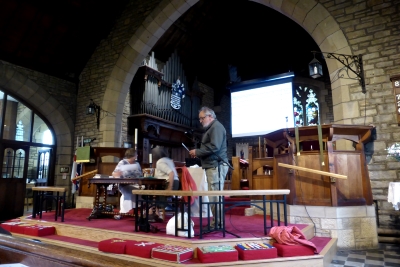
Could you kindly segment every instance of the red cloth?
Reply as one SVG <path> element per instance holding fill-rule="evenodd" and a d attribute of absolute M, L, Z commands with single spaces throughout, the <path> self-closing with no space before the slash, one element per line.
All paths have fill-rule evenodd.
<path fill-rule="evenodd" d="M 182 190 L 185 191 L 197 191 L 197 186 L 194 180 L 191 175 L 186 166 L 185 166 L 183 167 L 182 168 L 182 175 L 181 182 Z M 190 204 L 192 205 L 197 197 L 193 197 L 191 198 L 191 202 Z M 185 196 L 184 197 L 185 202 L 187 202 L 189 197 Z"/>
<path fill-rule="evenodd" d="M 238 160 L 240 161 L 240 164 L 247 166 L 250 164 L 245 160 L 243 159 Z"/>
<path fill-rule="evenodd" d="M 308 241 L 299 229 L 295 226 L 277 226 L 271 228 L 269 235 L 270 236 L 276 240 L 279 244 L 290 245 L 304 245 L 313 248 L 315 253 L 317 253 L 317 249 L 315 245 L 315 244 L 310 241 Z"/>

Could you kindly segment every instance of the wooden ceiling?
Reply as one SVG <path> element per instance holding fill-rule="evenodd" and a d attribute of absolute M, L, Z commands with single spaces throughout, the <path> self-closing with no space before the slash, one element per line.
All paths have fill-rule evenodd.
<path fill-rule="evenodd" d="M 166 32 L 153 48 L 156 58 L 165 62 L 174 51 L 178 51 L 190 85 L 196 79 L 216 89 L 216 99 L 227 93 L 226 86 L 229 82 L 228 65 L 235 65 L 242 80 L 256 79 L 289 71 L 294 71 L 296 75 L 308 77 L 307 66 L 312 59 L 311 50 L 320 50 L 310 36 L 297 24 L 283 15 L 265 6 L 246 0 L 201 0 L 176 21 Z M 107 37 L 116 19 L 129 0 L 108 1 L 86 0 L 0 0 L 0 58 L 11 63 L 77 82 L 81 72 L 100 41 Z"/>

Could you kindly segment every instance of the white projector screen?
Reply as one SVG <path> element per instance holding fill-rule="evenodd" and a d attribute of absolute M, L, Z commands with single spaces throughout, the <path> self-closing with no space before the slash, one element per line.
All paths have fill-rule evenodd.
<path fill-rule="evenodd" d="M 287 73 L 281 75 L 272 77 L 267 79 L 250 81 L 231 86 L 231 100 L 232 138 L 238 137 L 262 135 L 278 130 L 294 126 L 293 106 L 292 83 L 293 73 Z"/>

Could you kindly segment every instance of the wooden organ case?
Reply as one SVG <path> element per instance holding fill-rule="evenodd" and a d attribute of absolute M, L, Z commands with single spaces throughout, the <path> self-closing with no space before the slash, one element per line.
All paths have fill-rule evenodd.
<path fill-rule="evenodd" d="M 149 157 L 152 147 L 157 145 L 167 147 L 173 160 L 182 162 L 189 156 L 187 150 L 181 145 L 183 143 L 190 148 L 196 145 L 192 140 L 185 136 L 185 132 L 192 131 L 196 137 L 201 136 L 201 131 L 199 130 L 198 111 L 200 109 L 202 94 L 196 86 L 196 81 L 192 89 L 188 91 L 188 83 L 178 56 L 175 52 L 163 66 L 157 64 L 153 53 L 145 63 L 138 71 L 134 78 L 130 88 L 131 106 L 131 114 L 128 118 L 128 134 L 132 140 L 137 140 L 138 161 L 144 166 L 149 165 Z M 157 159 L 153 157 L 153 164 Z M 174 107 L 171 105 L 172 100 Z M 135 136 L 136 131 L 138 136 Z"/>

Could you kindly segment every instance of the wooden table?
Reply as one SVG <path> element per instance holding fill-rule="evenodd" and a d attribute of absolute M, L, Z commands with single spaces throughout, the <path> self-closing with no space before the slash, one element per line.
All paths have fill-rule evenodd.
<path fill-rule="evenodd" d="M 186 204 L 188 204 L 188 229 L 184 229 L 183 215 L 182 217 L 181 228 L 178 228 L 177 216 L 175 216 L 175 235 L 177 236 L 178 231 L 188 231 L 188 238 L 191 238 L 190 228 L 191 216 L 190 205 L 187 203 L 190 203 L 192 197 L 198 197 L 200 210 L 199 215 L 199 225 L 200 231 L 199 238 L 202 239 L 204 232 L 218 231 L 222 231 L 224 238 L 226 233 L 225 224 L 225 212 L 236 206 L 240 206 L 245 204 L 254 206 L 262 210 L 263 210 L 264 222 L 264 235 L 267 235 L 266 204 L 270 202 L 271 214 L 271 228 L 273 225 L 273 216 L 272 203 L 278 203 L 278 210 L 277 214 L 278 218 L 278 222 L 280 225 L 279 203 L 282 203 L 284 208 L 284 223 L 286 227 L 287 225 L 286 196 L 291 192 L 287 189 L 281 189 L 279 190 L 237 190 L 215 191 L 185 191 L 163 190 L 147 190 L 141 194 L 143 195 L 156 196 L 177 196 L 188 197 Z M 216 215 L 219 214 L 217 207 L 219 205 L 221 206 L 222 212 L 221 216 L 215 216 L 215 224 L 216 228 L 212 229 L 208 228 L 208 230 L 204 231 L 202 223 L 202 208 L 203 204 L 216 204 Z M 261 200 L 229 202 L 232 206 L 226 208 L 224 196 L 262 196 Z M 218 202 L 203 202 L 203 196 L 218 196 Z M 266 195 L 283 195 L 283 200 L 267 200 Z M 139 216 L 136 217 L 135 231 L 138 232 L 137 224 L 139 223 Z M 146 197 L 146 205 L 148 205 L 150 200 Z M 176 205 L 175 211 L 177 214 L 178 210 Z M 218 222 L 222 223 L 220 227 L 218 227 Z M 207 220 L 210 221 L 209 215 Z M 238 236 L 232 233 L 232 235 Z M 136 200 L 138 200 L 137 196 Z"/>
<path fill-rule="evenodd" d="M 138 184 L 141 189 L 143 184 L 146 187 L 142 190 L 135 190 L 135 195 L 141 191 L 146 190 L 153 190 L 160 189 L 165 184 L 165 180 L 161 179 L 146 177 L 141 177 L 137 178 L 94 178 L 88 179 L 88 186 L 90 187 L 91 183 L 96 185 L 96 192 L 95 201 L 93 209 L 91 213 L 87 219 L 96 218 L 100 217 L 102 215 L 116 215 L 118 214 L 127 216 L 131 214 L 126 213 L 122 213 L 110 211 L 105 210 L 107 202 L 107 187 L 112 184 Z M 100 200 L 101 190 L 103 198 L 102 208 L 100 208 L 100 203 L 99 198 Z"/>
<path fill-rule="evenodd" d="M 32 218 L 36 218 L 36 214 L 39 214 L 40 219 L 42 219 L 42 203 L 48 200 L 56 202 L 55 209 L 55 220 L 56 222 L 59 215 L 61 216 L 61 221 L 64 222 L 64 217 L 66 194 L 66 190 L 64 187 L 46 186 L 32 186 L 33 196 L 33 207 Z M 56 192 L 56 195 L 47 195 L 47 192 Z M 60 205 L 60 215 L 59 213 L 59 204 Z M 60 197 L 60 192 L 62 194 Z"/>

